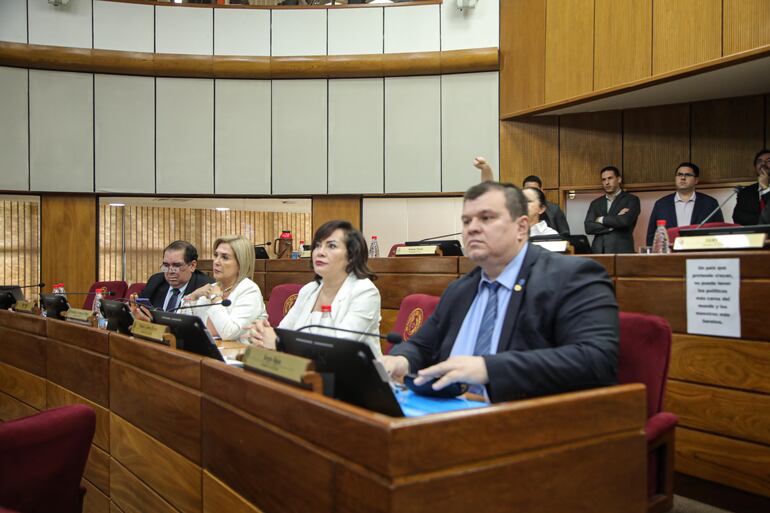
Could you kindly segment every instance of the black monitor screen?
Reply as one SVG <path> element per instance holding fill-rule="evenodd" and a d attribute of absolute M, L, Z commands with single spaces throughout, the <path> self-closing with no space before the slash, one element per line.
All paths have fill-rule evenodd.
<path fill-rule="evenodd" d="M 269 256 L 265 247 L 261 246 L 254 246 L 255 254 L 255 259 L 269 259 Z"/>
<path fill-rule="evenodd" d="M 104 299 L 101 302 L 101 313 L 107 320 L 107 330 L 114 331 L 129 335 L 131 334 L 130 327 L 132 326 L 134 319 L 127 304 L 123 302 Z"/>
<path fill-rule="evenodd" d="M 70 307 L 66 299 L 66 297 L 58 294 L 42 294 L 41 299 L 42 307 L 45 311 L 47 317 L 55 319 L 64 320 L 62 312 L 69 310 Z"/>
<path fill-rule="evenodd" d="M 155 310 L 151 312 L 154 323 L 168 326 L 171 332 L 176 338 L 176 344 L 177 348 L 190 352 L 224 361 L 224 359 L 209 332 L 200 318 L 195 316 Z"/>
<path fill-rule="evenodd" d="M 390 385 L 386 374 L 380 363 L 376 361 L 368 344 L 362 342 L 342 339 L 303 332 L 280 329 L 275 329 L 278 336 L 277 347 L 280 351 L 314 360 L 317 372 L 332 374 L 334 379 L 333 397 L 343 401 L 391 416 L 402 417 L 403 413 Z"/>

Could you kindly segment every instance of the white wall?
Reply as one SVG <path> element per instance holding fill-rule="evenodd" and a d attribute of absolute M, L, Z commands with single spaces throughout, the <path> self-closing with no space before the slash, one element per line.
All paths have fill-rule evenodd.
<path fill-rule="evenodd" d="M 29 190 L 28 133 L 28 70 L 15 68 L 0 67 L 0 114 L 0 155 L 2 155 L 2 171 L 0 175 L 0 189 L 15 190 Z"/>

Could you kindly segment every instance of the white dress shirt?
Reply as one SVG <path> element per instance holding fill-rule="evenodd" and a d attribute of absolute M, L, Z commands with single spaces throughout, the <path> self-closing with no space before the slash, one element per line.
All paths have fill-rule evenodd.
<path fill-rule="evenodd" d="M 245 328 L 255 320 L 268 318 L 262 294 L 258 286 L 250 278 L 243 278 L 230 293 L 227 299 L 231 301 L 230 306 L 213 305 L 208 297 L 201 297 L 192 304 L 198 305 L 212 305 L 182 309 L 181 313 L 198 316 L 205 323 L 210 319 L 220 338 L 224 340 L 237 340 L 246 333 Z"/>
<path fill-rule="evenodd" d="M 547 225 L 546 221 L 540 221 L 530 227 L 530 236 L 551 235 L 558 235 L 557 231 Z"/>

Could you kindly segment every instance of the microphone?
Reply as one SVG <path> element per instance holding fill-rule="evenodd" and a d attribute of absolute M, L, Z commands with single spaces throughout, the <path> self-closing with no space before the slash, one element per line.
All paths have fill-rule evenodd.
<path fill-rule="evenodd" d="M 32 288 L 36 287 L 43 288 L 45 285 L 45 283 L 41 282 L 40 283 L 31 285 L 0 285 L 0 291 L 5 290 L 9 290 L 17 288 Z"/>
<path fill-rule="evenodd" d="M 735 186 L 732 193 L 719 205 L 694 229 L 699 229 L 713 217 L 715 213 L 721 209 L 730 199 L 744 189 L 744 186 Z"/>
<path fill-rule="evenodd" d="M 378 333 L 373 333 L 334 327 L 315 324 L 304 325 L 295 331 L 301 331 L 310 328 L 319 328 L 345 332 L 355 334 L 370 336 L 374 336 L 387 341 L 392 344 L 400 344 L 403 340 L 400 334 L 393 332 L 389 333 L 386 335 L 382 335 Z"/>
<path fill-rule="evenodd" d="M 437 236 L 426 238 L 421 239 L 417 242 L 422 242 L 436 240 L 454 236 L 461 235 L 462 235 L 462 232 L 456 232 L 458 233 L 454 233 Z"/>
<path fill-rule="evenodd" d="M 231 300 L 227 299 L 223 299 L 221 302 L 217 303 L 208 304 L 192 305 L 182 305 L 170 310 L 166 311 L 170 313 L 184 308 L 197 308 L 209 306 L 215 306 L 219 305 L 227 307 L 232 304 Z"/>
<path fill-rule="evenodd" d="M 272 242 L 270 241 L 269 241 L 262 243 L 258 244 L 254 244 L 255 247 L 260 246 L 268 246 L 272 245 Z"/>

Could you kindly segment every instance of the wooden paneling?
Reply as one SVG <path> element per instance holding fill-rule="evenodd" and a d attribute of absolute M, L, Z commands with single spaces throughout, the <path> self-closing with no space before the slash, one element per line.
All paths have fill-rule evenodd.
<path fill-rule="evenodd" d="M 201 470 L 199 466 L 181 456 L 162 443 L 142 431 L 117 415 L 111 414 L 111 440 L 110 455 L 149 486 L 170 503 L 183 512 L 199 512 L 201 508 L 202 493 L 201 486 Z M 240 440 L 240 436 L 235 436 Z"/>
<path fill-rule="evenodd" d="M 101 490 L 104 494 L 109 495 L 110 493 L 109 483 L 110 479 L 109 473 L 110 465 L 109 461 L 110 457 L 108 453 L 100 449 L 96 446 L 92 444 L 85 469 L 84 476 L 88 481 Z"/>
<path fill-rule="evenodd" d="M 203 473 L 203 513 L 218 513 L 222 512 L 235 513 L 260 513 L 260 510 L 255 507 L 235 492 L 229 487 L 205 470 Z"/>
<path fill-rule="evenodd" d="M 582 255 L 577 258 L 587 258 L 595 261 L 603 266 L 607 271 L 610 276 L 613 277 L 615 273 L 615 255 Z"/>
<path fill-rule="evenodd" d="M 306 272 L 292 272 L 270 273 L 266 273 L 265 287 L 263 291 L 265 299 L 268 299 L 273 288 L 277 285 L 290 283 L 293 284 L 304 284 L 313 280 L 314 274 L 311 270 Z"/>
<path fill-rule="evenodd" d="M 312 212 L 313 234 L 323 224 L 328 221 L 333 220 L 340 219 L 348 221 L 356 228 L 360 230 L 361 226 L 361 198 L 358 196 L 314 196 L 312 202 Z M 306 243 L 311 242 L 306 239 Z"/>
<path fill-rule="evenodd" d="M 661 107 L 628 110 L 623 112 L 623 162 L 624 180 L 625 184 L 662 183 L 674 183 L 675 168 L 679 163 L 690 160 L 690 106 L 686 104 Z M 707 181 L 713 178 L 704 172 L 701 179 Z"/>
<path fill-rule="evenodd" d="M 723 0 L 723 54 L 728 55 L 770 44 L 770 27 L 767 22 L 769 8 L 766 0 Z"/>
<path fill-rule="evenodd" d="M 392 332 L 398 313 L 399 309 L 381 309 L 381 316 L 380 331 L 382 334 L 386 334 Z"/>
<path fill-rule="evenodd" d="M 158 344 L 144 341 L 115 333 L 110 333 L 110 351 L 111 357 L 149 372 L 196 389 L 200 387 L 200 362 L 203 357 L 187 352 L 174 350 Z"/>
<path fill-rule="evenodd" d="M 66 290 L 73 292 L 87 292 L 97 277 L 96 255 L 97 199 L 92 196 L 82 196 L 46 194 L 42 196 L 41 213 L 41 265 L 42 269 L 41 280 L 46 283 L 45 291 L 50 292 L 53 283 L 64 282 Z M 69 296 L 72 306 L 82 306 L 84 296 Z"/>
<path fill-rule="evenodd" d="M 621 113 L 616 111 L 580 114 L 562 117 L 560 121 L 560 183 L 560 187 L 588 185 L 600 186 L 600 169 L 608 165 L 622 166 L 622 132 Z"/>
<path fill-rule="evenodd" d="M 108 332 L 99 329 L 68 322 L 51 319 L 48 323 L 48 337 L 87 350 L 104 354 L 108 354 Z"/>
<path fill-rule="evenodd" d="M 678 427 L 676 431 L 676 471 L 766 496 L 770 496 L 770 448 L 757 444 L 730 439 L 685 428 Z"/>
<path fill-rule="evenodd" d="M 38 412 L 36 409 L 0 391 L 0 421 L 8 421 L 32 415 Z"/>
<path fill-rule="evenodd" d="M 545 102 L 551 102 L 576 96 L 593 90 L 594 14 L 594 0 L 547 0 L 546 13 L 545 84 Z"/>
<path fill-rule="evenodd" d="M 745 180 L 753 180 L 756 176 L 752 160 L 755 153 L 764 145 L 764 100 L 762 96 L 747 97 L 696 103 L 692 105 L 692 160 L 701 167 L 701 177 L 711 180 L 720 179 Z"/>
<path fill-rule="evenodd" d="M 110 403 L 111 411 L 119 415 L 196 463 L 200 461 L 200 393 L 190 388 L 179 385 L 113 359 L 110 365 Z"/>
<path fill-rule="evenodd" d="M 47 320 L 40 316 L 17 313 L 9 310 L 0 310 L 0 326 L 36 335 L 46 336 L 47 330 Z"/>
<path fill-rule="evenodd" d="M 83 513 L 109 513 L 110 509 L 110 501 L 108 497 L 86 479 L 81 479 L 81 485 L 85 487 L 86 491 L 83 502 Z"/>
<path fill-rule="evenodd" d="M 96 426 L 93 443 L 100 448 L 106 451 L 109 451 L 109 410 L 106 409 L 72 392 L 48 381 L 46 389 L 47 403 L 47 408 L 51 408 L 74 404 L 83 404 L 92 408 L 96 414 Z"/>
<path fill-rule="evenodd" d="M 105 407 L 109 407 L 109 357 L 108 357 L 49 339 L 47 347 L 47 376 L 49 380 L 62 386 L 85 398 Z"/>
<path fill-rule="evenodd" d="M 457 279 L 457 274 L 447 275 L 418 275 L 385 274 L 380 275 L 376 283 L 381 295 L 381 308 L 398 309 L 403 298 L 407 295 L 414 293 L 419 293 L 440 296 L 451 282 Z"/>
<path fill-rule="evenodd" d="M 675 380 L 668 380 L 665 403 L 665 410 L 675 412 L 679 418 L 679 425 L 685 427 L 729 437 L 762 444 L 766 446 L 770 445 L 770 395 L 726 389 L 683 382 Z"/>
<path fill-rule="evenodd" d="M 594 80 L 593 89 L 599 90 L 650 76 L 652 67 L 652 0 L 595 0 Z"/>
<path fill-rule="evenodd" d="M 546 0 L 522 0 L 515 2 L 500 1 L 500 113 L 512 112 L 542 104 L 545 98 L 545 80 Z"/>
<path fill-rule="evenodd" d="M 46 387 L 45 379 L 12 366 L 0 363 L 0 392 L 3 392 L 39 410 L 45 409 L 46 397 L 45 389 Z"/>
<path fill-rule="evenodd" d="M 179 513 L 176 509 L 122 465 L 116 459 L 110 459 L 110 476 L 111 500 L 118 504 L 123 513 Z"/>
<path fill-rule="evenodd" d="M 748 251 L 731 251 L 729 252 L 696 252 L 676 253 L 661 257 L 646 255 L 620 254 L 615 255 L 617 277 L 652 277 L 675 278 L 681 279 L 685 276 L 687 260 L 702 258 L 714 258 L 716 254 L 720 258 L 739 258 L 741 262 L 741 279 L 761 279 L 767 277 L 768 254 L 764 252 Z"/>
<path fill-rule="evenodd" d="M 23 332 L 0 327 L 0 361 L 39 376 L 46 377 L 46 339 Z"/>
<path fill-rule="evenodd" d="M 671 357 L 669 365 L 669 378 L 730 388 L 770 393 L 770 356 L 767 342 L 763 342 L 681 334 L 673 334 Z"/>
<path fill-rule="evenodd" d="M 458 261 L 460 257 L 412 257 L 384 258 L 380 258 L 374 258 L 369 260 L 369 267 L 376 273 L 423 273 L 427 274 L 458 273 Z"/>
<path fill-rule="evenodd" d="M 543 181 L 544 187 L 559 187 L 559 136 L 558 117 L 543 117 L 530 119 L 523 121 L 502 121 L 500 129 L 500 181 L 509 182 L 520 185 L 525 177 L 533 174 L 539 176 Z"/>
<path fill-rule="evenodd" d="M 697 64 L 721 57 L 722 53 L 722 0 L 654 0 L 653 9 L 653 75 Z"/>

